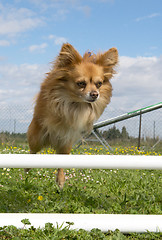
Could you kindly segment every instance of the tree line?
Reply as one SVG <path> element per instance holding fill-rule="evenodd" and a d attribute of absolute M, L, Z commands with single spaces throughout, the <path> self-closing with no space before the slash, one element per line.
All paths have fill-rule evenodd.
<path fill-rule="evenodd" d="M 123 126 L 121 131 L 118 129 L 117 129 L 115 125 L 113 127 L 109 129 L 102 132 L 102 136 L 106 139 L 111 139 L 109 140 L 118 139 L 116 138 L 121 139 L 129 139 L 129 135 L 127 131 L 125 126 Z"/>

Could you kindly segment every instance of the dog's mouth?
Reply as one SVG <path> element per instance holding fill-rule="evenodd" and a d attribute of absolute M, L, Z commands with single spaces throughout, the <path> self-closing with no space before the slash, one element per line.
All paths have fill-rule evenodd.
<path fill-rule="evenodd" d="M 86 103 L 87 102 L 91 103 L 96 101 L 98 99 L 86 99 Z"/>

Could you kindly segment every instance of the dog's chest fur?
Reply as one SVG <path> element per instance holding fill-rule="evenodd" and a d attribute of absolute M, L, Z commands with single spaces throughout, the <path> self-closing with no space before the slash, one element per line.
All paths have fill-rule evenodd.
<path fill-rule="evenodd" d="M 52 145 L 60 141 L 64 143 L 65 144 L 69 143 L 73 144 L 74 143 L 78 140 L 84 135 L 90 133 L 93 127 L 93 123 L 96 119 L 96 115 L 91 105 L 87 103 L 76 103 L 65 101 L 55 101 L 51 104 L 49 113 L 46 118 L 45 118 L 43 123 L 45 131 L 45 136 L 48 136 L 50 144 Z"/>

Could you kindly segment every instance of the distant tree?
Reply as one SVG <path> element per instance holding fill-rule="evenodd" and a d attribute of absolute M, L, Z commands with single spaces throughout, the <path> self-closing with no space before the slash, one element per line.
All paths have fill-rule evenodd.
<path fill-rule="evenodd" d="M 121 134 L 121 138 L 125 139 L 129 138 L 129 135 L 127 131 L 125 126 L 123 126 L 122 129 Z"/>
<path fill-rule="evenodd" d="M 114 139 L 119 138 L 121 137 L 121 133 L 120 133 L 119 129 L 117 129 L 115 125 L 107 131 L 104 131 L 104 134 L 105 138 L 112 139 L 110 140 Z"/>

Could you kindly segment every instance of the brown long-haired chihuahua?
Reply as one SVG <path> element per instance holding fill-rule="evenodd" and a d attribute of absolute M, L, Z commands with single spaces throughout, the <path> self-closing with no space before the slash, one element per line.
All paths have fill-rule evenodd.
<path fill-rule="evenodd" d="M 100 53 L 97 54 L 85 53 L 83 57 L 75 50 L 73 46 L 68 43 L 62 45 L 62 47 L 60 52 L 54 63 L 53 67 L 42 84 L 40 91 L 37 97 L 32 121 L 28 129 L 27 135 L 30 149 L 30 153 L 38 153 L 43 147 L 50 146 L 55 147 L 57 154 L 69 154 L 74 143 L 81 138 L 86 133 L 90 133 L 93 128 L 93 124 L 100 116 L 109 102 L 112 95 L 112 87 L 110 81 L 110 79 L 115 72 L 113 68 L 118 62 L 118 52 L 116 48 L 112 48 L 102 54 Z M 62 168 L 59 168 L 56 180 L 59 187 L 62 189 L 65 181 L 64 173 Z"/>

